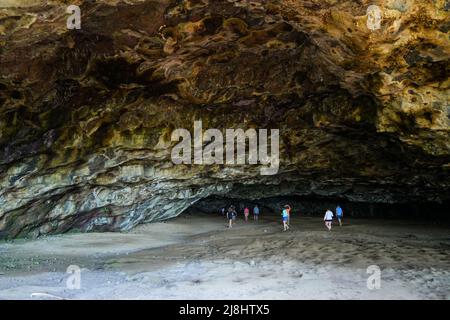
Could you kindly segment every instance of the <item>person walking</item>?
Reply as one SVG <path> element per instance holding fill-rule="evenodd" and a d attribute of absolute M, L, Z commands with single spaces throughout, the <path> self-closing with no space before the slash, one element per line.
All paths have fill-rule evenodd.
<path fill-rule="evenodd" d="M 287 223 L 288 227 L 290 226 L 290 222 L 291 210 L 292 209 L 290 205 L 286 205 L 286 208 L 288 212 L 288 219 Z"/>
<path fill-rule="evenodd" d="M 259 205 L 255 205 L 255 207 L 253 209 L 254 220 L 257 222 L 258 222 L 260 211 L 259 207 L 257 206 Z"/>
<path fill-rule="evenodd" d="M 327 210 L 324 217 L 325 226 L 327 227 L 329 231 L 331 231 L 331 227 L 332 223 L 333 215 L 332 211 L 329 209 L 327 209 Z"/>
<path fill-rule="evenodd" d="M 244 216 L 245 222 L 248 222 L 248 217 L 250 212 L 248 207 L 245 207 L 244 210 Z"/>
<path fill-rule="evenodd" d="M 283 227 L 283 231 L 287 231 L 289 228 L 288 221 L 289 217 L 288 206 L 284 206 L 283 210 L 282 211 L 282 217 Z"/>
<path fill-rule="evenodd" d="M 230 206 L 227 212 L 228 226 L 228 228 L 232 228 L 232 226 L 236 216 L 236 213 L 233 206 Z"/>
<path fill-rule="evenodd" d="M 339 204 L 336 209 L 336 215 L 340 226 L 342 226 L 343 212 L 343 211 Z"/>

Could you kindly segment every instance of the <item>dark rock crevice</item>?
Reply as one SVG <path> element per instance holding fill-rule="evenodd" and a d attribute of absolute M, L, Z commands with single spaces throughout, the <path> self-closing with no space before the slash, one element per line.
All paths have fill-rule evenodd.
<path fill-rule="evenodd" d="M 280 216 L 284 205 L 289 204 L 292 208 L 292 215 L 299 217 L 317 216 L 322 217 L 327 209 L 334 211 L 337 205 L 342 206 L 346 218 L 367 218 L 390 219 L 422 220 L 433 221 L 438 224 L 445 223 L 450 223 L 450 218 L 447 213 L 450 208 L 450 202 L 448 201 L 442 203 L 434 202 L 381 203 L 359 202 L 354 202 L 350 201 L 341 195 L 328 197 L 315 195 L 311 196 L 283 195 L 284 196 L 255 199 L 219 197 L 213 196 L 208 197 L 199 201 L 184 211 L 183 214 L 194 215 L 201 213 L 219 215 L 222 207 L 228 208 L 230 205 L 234 205 L 242 219 L 244 208 L 249 208 L 251 213 L 255 205 L 259 206 L 261 210 L 261 216 Z M 390 224 L 388 219 L 385 224 Z"/>

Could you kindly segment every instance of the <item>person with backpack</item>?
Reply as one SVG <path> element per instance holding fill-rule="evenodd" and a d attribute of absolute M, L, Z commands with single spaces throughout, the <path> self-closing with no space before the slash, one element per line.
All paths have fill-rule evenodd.
<path fill-rule="evenodd" d="M 336 215 L 340 226 L 342 226 L 343 211 L 341 207 L 338 205 L 336 209 Z"/>

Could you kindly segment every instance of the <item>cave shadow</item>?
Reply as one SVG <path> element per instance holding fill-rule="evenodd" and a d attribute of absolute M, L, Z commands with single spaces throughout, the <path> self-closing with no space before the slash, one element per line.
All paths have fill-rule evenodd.
<path fill-rule="evenodd" d="M 359 218 L 405 219 L 410 220 L 424 220 L 430 222 L 450 222 L 450 200 L 442 203 L 434 202 L 387 203 L 354 202 L 344 198 L 340 197 L 304 196 L 293 195 L 291 196 L 281 196 L 258 199 L 231 198 L 216 196 L 210 196 L 199 201 L 185 210 L 182 214 L 193 215 L 200 213 L 205 214 L 213 214 L 220 215 L 221 208 L 227 208 L 231 205 L 235 205 L 237 212 L 243 214 L 244 208 L 248 207 L 251 213 L 254 206 L 259 205 L 262 216 L 280 216 L 283 205 L 289 204 L 292 208 L 292 214 L 295 216 L 323 216 L 326 210 L 329 209 L 335 212 L 337 204 L 342 207 L 346 217 Z"/>

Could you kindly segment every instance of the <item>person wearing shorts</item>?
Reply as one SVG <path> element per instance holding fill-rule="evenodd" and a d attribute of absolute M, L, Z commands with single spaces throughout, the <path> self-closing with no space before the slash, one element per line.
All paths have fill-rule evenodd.
<path fill-rule="evenodd" d="M 289 228 L 289 214 L 287 206 L 285 206 L 282 211 L 282 217 L 283 227 L 283 231 L 287 231 Z"/>
<path fill-rule="evenodd" d="M 285 207 L 288 213 L 288 218 L 287 222 L 288 228 L 290 224 L 291 210 L 292 209 L 290 205 L 286 205 Z"/>
<path fill-rule="evenodd" d="M 259 205 L 255 205 L 255 207 L 253 209 L 254 220 L 257 222 L 259 217 L 260 211 L 259 207 L 257 206 Z"/>
<path fill-rule="evenodd" d="M 325 226 L 327 227 L 328 231 L 331 231 L 331 227 L 332 223 L 333 215 L 332 211 L 329 209 L 328 209 L 325 214 L 324 218 Z"/>
<path fill-rule="evenodd" d="M 336 209 L 336 215 L 340 226 L 342 226 L 343 211 L 341 207 L 338 205 Z"/>
<path fill-rule="evenodd" d="M 245 207 L 244 210 L 244 217 L 246 223 L 248 221 L 248 217 L 250 212 L 248 207 Z"/>
<path fill-rule="evenodd" d="M 236 216 L 235 211 L 233 206 L 230 206 L 227 212 L 228 226 L 228 228 L 232 228 L 232 226 Z"/>

